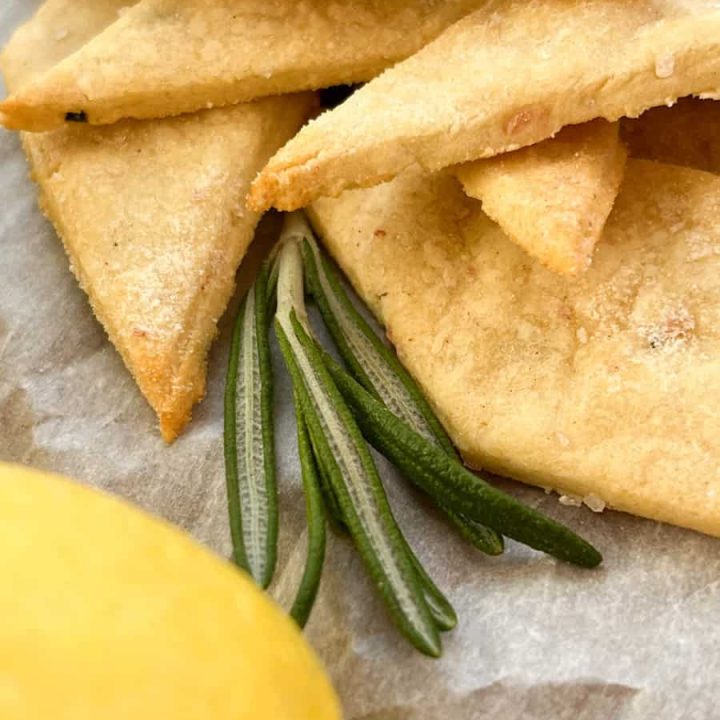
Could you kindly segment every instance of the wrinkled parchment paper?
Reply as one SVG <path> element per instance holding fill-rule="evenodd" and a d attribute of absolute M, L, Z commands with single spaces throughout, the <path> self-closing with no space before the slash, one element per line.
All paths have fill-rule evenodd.
<path fill-rule="evenodd" d="M 445 637 L 445 655 L 437 662 L 420 656 L 393 630 L 348 541 L 331 535 L 319 601 L 306 633 L 325 663 L 342 698 L 347 720 L 583 720 L 708 719 L 720 717 L 720 542 L 694 533 L 612 512 L 595 515 L 587 509 L 561 506 L 554 495 L 508 483 L 510 491 L 582 532 L 605 553 L 605 565 L 598 571 L 579 571 L 512 544 L 502 558 L 487 559 L 461 542 L 429 507 L 383 464 L 389 494 L 404 529 L 434 578 L 450 597 L 460 616 L 459 628 Z M 197 408 L 190 430 L 171 448 L 161 441 L 154 417 L 97 322 L 70 272 L 58 238 L 36 207 L 36 197 L 16 135 L 0 132 L 0 458 L 62 472 L 126 498 L 180 526 L 221 555 L 229 555 L 222 457 L 222 390 L 228 342 L 228 317 L 210 357 L 208 398 Z M 272 594 L 287 606 L 301 571 L 305 549 L 303 506 L 287 381 L 278 364 L 278 430 L 282 513 L 281 562 Z M 37 0 L 4 0 L 0 9 L 0 42 L 4 43 L 15 25 L 35 9 Z M 263 234 L 266 247 L 278 225 L 270 220 Z M 240 275 L 251 273 L 253 258 Z"/>

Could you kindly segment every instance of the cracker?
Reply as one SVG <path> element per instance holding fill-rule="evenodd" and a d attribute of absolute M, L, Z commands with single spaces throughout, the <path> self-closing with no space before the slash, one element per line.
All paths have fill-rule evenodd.
<path fill-rule="evenodd" d="M 548 271 L 512 243 L 463 191 L 455 178 L 445 175 L 427 176 L 414 169 L 377 188 L 348 191 L 337 199 L 320 199 L 309 208 L 313 223 L 333 255 L 383 323 L 402 360 L 423 387 L 468 464 L 509 476 L 639 515 L 720 536 L 720 366 L 717 360 L 720 350 L 720 178 L 704 172 L 633 159 L 627 163 L 625 180 L 589 271 L 572 280 Z"/>
<path fill-rule="evenodd" d="M 720 6 L 712 0 L 496 0 L 455 24 L 414 56 L 398 64 L 362 88 L 338 108 L 315 119 L 277 154 L 254 184 L 249 201 L 253 208 L 294 209 L 320 196 L 336 196 L 347 187 L 372 185 L 389 179 L 415 164 L 433 170 L 518 149 L 551 137 L 563 127 L 602 117 L 613 122 L 623 116 L 636 116 L 648 108 L 671 102 L 683 95 L 717 91 L 720 85 Z"/>
<path fill-rule="evenodd" d="M 205 393 L 207 351 L 216 333 L 216 325 L 233 293 L 235 272 L 252 238 L 259 215 L 244 208 L 242 199 L 253 177 L 276 148 L 296 131 L 307 115 L 312 101 L 308 95 L 271 99 L 154 122 L 129 121 L 102 128 L 75 126 L 44 134 L 24 134 L 23 142 L 41 193 L 41 206 L 61 236 L 74 271 L 95 312 L 147 400 L 158 415 L 163 436 L 172 441 L 189 420 L 192 407 Z M 50 0 L 26 28 L 20 30 L 3 55 L 3 67 L 27 67 L 56 59 L 52 45 L 57 35 L 56 12 L 68 6 L 67 0 Z M 82 33 L 91 34 L 85 12 L 66 14 L 64 27 L 79 41 Z M 111 23 L 118 4 L 105 0 L 94 5 L 95 28 L 102 23 L 102 7 Z M 8 78 L 20 77 L 13 70 Z"/>
<path fill-rule="evenodd" d="M 618 125 L 597 120 L 586 124 L 566 127 L 556 137 L 517 151 L 459 166 L 455 173 L 469 196 L 481 200 L 485 213 L 498 223 L 508 236 L 547 267 L 557 272 L 575 275 L 589 268 L 595 245 L 599 239 L 620 187 L 626 160 L 626 152 L 619 139 Z"/>
<path fill-rule="evenodd" d="M 307 0 L 300 5 L 292 0 L 142 0 L 110 28 L 35 82 L 0 105 L 6 127 L 34 131 L 53 129 L 63 124 L 68 113 L 81 114 L 92 124 L 107 124 L 123 118 L 155 118 L 246 101 L 257 97 L 368 80 L 392 64 L 411 55 L 462 16 L 484 4 L 485 0 L 358 0 Z"/>

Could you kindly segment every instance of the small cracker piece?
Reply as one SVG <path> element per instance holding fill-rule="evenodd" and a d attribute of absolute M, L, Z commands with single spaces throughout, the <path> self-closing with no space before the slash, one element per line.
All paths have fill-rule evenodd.
<path fill-rule="evenodd" d="M 481 200 L 486 214 L 498 223 L 510 238 L 550 269 L 565 274 L 576 275 L 589 267 L 594 249 L 609 215 L 621 184 L 627 154 L 619 138 L 618 125 L 597 119 L 589 124 L 565 127 L 556 137 L 517 151 L 460 166 L 454 171 L 469 196 Z"/>

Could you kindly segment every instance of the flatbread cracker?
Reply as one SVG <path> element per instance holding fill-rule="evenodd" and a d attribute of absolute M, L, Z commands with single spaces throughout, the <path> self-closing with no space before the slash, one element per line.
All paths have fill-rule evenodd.
<path fill-rule="evenodd" d="M 423 387 L 468 463 L 531 483 L 640 515 L 720 536 L 720 366 L 717 360 L 720 350 L 720 178 L 698 171 L 632 159 L 627 165 L 624 183 L 589 271 L 569 280 L 531 260 L 465 195 L 455 178 L 445 175 L 426 176 L 414 169 L 377 188 L 348 191 L 337 199 L 320 199 L 309 208 L 313 223 L 333 255 L 383 323 L 402 360 Z"/>
<path fill-rule="evenodd" d="M 564 126 L 601 118 L 614 121 L 623 116 L 636 116 L 648 108 L 671 102 L 683 95 L 717 91 L 720 87 L 720 6 L 713 0 L 496 0 L 455 24 L 421 51 L 364 86 L 339 107 L 317 118 L 278 152 L 254 184 L 249 201 L 252 208 L 297 209 L 320 196 L 336 196 L 347 187 L 372 185 L 389 179 L 415 164 L 433 170 L 510 151 L 550 138 Z"/>
<path fill-rule="evenodd" d="M 547 267 L 557 272 L 574 275 L 584 271 L 590 265 L 594 248 L 612 208 L 622 180 L 627 154 L 619 138 L 618 125 L 598 120 L 586 124 L 566 127 L 556 137 L 517 151 L 459 166 L 454 172 L 469 196 L 481 200 L 485 213 L 498 223 L 508 236 Z"/>
<path fill-rule="evenodd" d="M 91 124 L 108 124 L 123 118 L 155 118 L 246 101 L 258 97 L 369 80 L 388 66 L 411 55 L 462 16 L 484 4 L 486 0 L 363 0 L 307 0 L 300 5 L 294 0 L 142 0 L 109 29 L 38 80 L 0 105 L 6 127 L 34 131 L 55 129 L 64 123 L 67 113 L 82 114 Z"/>
<path fill-rule="evenodd" d="M 259 214 L 245 210 L 242 199 L 253 177 L 272 153 L 302 124 L 313 101 L 308 95 L 289 98 L 277 98 L 155 122 L 126 122 L 104 128 L 71 127 L 47 134 L 24 134 L 23 143 L 41 191 L 41 205 L 63 240 L 74 271 L 95 312 L 160 421 L 163 438 L 172 441 L 189 420 L 192 406 L 205 395 L 206 353 L 216 333 L 216 324 L 233 293 L 235 272 L 251 240 Z M 3 56 L 3 67 L 19 67 L 51 60 L 58 25 L 47 23 L 68 0 L 51 0 L 26 28 L 18 32 Z M 90 27 L 72 25 L 71 19 L 85 15 L 66 15 L 64 27 L 78 36 Z M 113 1 L 96 4 L 96 24 L 101 24 L 100 6 L 115 13 Z M 47 40 L 41 52 L 36 50 L 39 37 Z"/>
<path fill-rule="evenodd" d="M 621 124 L 623 139 L 633 156 L 648 159 L 695 168 L 715 173 L 720 173 L 720 101 L 685 98 L 670 108 L 665 107 L 652 109 L 636 119 L 624 119 Z"/>

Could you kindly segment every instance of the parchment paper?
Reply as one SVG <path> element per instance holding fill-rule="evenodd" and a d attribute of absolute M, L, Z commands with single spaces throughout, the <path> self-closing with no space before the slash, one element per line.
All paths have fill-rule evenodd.
<path fill-rule="evenodd" d="M 331 535 L 320 597 L 306 633 L 328 669 L 343 700 L 347 720 L 510 720 L 707 719 L 720 717 L 720 542 L 697 534 L 612 512 L 600 514 L 560 505 L 556 496 L 508 483 L 509 491 L 582 532 L 605 553 L 605 565 L 598 571 L 576 570 L 513 544 L 500 559 L 487 559 L 461 542 L 429 507 L 383 464 L 382 469 L 396 514 L 426 567 L 452 600 L 460 617 L 459 627 L 445 637 L 445 654 L 438 662 L 419 656 L 393 629 L 348 541 Z M 161 441 L 153 415 L 102 331 L 70 273 L 59 241 L 36 207 L 36 195 L 16 136 L 0 130 L 0 458 L 62 472 L 126 498 L 179 525 L 221 555 L 229 555 L 222 455 L 222 390 L 227 352 L 228 318 L 210 357 L 208 398 L 197 408 L 190 430 L 171 448 Z M 299 576 L 305 553 L 304 519 L 291 406 L 286 400 L 277 410 L 282 512 L 281 562 L 272 594 L 287 605 Z M 15 25 L 39 4 L 34 0 L 4 0 L 0 9 L 0 43 L 4 43 Z M 288 383 L 278 364 L 278 397 L 288 398 Z M 263 233 L 267 245 L 278 225 L 271 219 Z"/>

